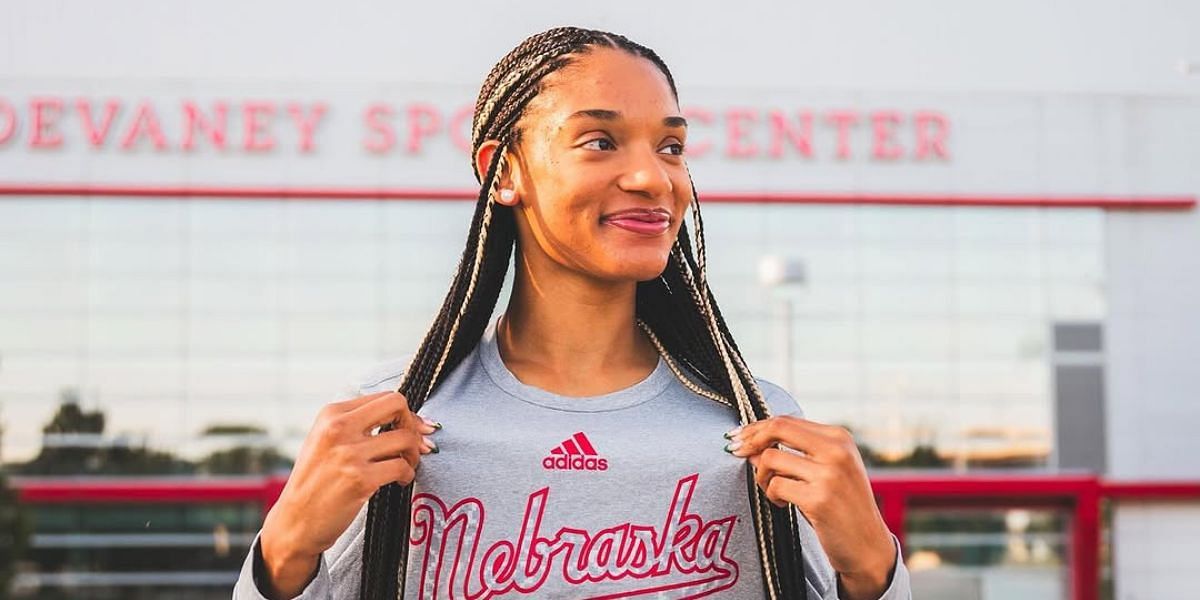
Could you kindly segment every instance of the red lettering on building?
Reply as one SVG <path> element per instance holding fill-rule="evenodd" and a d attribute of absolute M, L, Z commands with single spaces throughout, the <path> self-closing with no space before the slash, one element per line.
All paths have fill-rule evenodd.
<path fill-rule="evenodd" d="M 148 137 L 156 150 L 160 151 L 168 149 L 168 145 L 156 112 L 152 104 L 146 100 L 139 104 L 133 122 L 122 139 L 121 146 L 125 150 L 133 149 L 141 138 Z"/>
<path fill-rule="evenodd" d="M 73 98 L 71 108 L 61 96 L 44 95 L 16 101 L 0 96 L 0 145 L 26 130 L 27 148 L 55 152 L 80 144 L 94 149 L 133 152 L 147 145 L 157 151 L 195 152 L 206 146 L 222 152 L 233 150 L 256 155 L 277 153 L 286 150 L 305 155 L 319 151 L 321 132 L 332 124 L 329 117 L 341 113 L 325 102 L 278 99 L 234 101 L 181 99 L 177 105 L 142 100 L 134 104 L 118 99 Z M 720 157 L 740 162 L 764 158 L 813 160 L 834 159 L 843 162 L 856 158 L 890 162 L 950 160 L 950 119 L 942 112 L 927 109 L 908 111 L 886 108 L 867 111 L 842 107 L 824 109 L 734 106 L 718 109 L 691 105 L 681 110 L 690 123 L 685 156 L 692 159 Z M 452 148 L 463 155 L 471 153 L 473 103 L 448 107 L 416 100 L 400 106 L 376 101 L 365 104 L 357 124 L 363 131 L 359 149 L 375 156 L 416 155 Z M 109 141 L 112 136 L 120 136 L 115 144 Z"/>
<path fill-rule="evenodd" d="M 395 145 L 395 135 L 390 122 L 393 110 L 385 104 L 375 103 L 368 106 L 365 115 L 366 124 L 369 130 L 378 135 L 364 141 L 364 148 L 371 152 L 380 154 L 387 153 Z"/>
<path fill-rule="evenodd" d="M 63 104 L 61 98 L 53 97 L 42 97 L 31 100 L 30 148 L 55 148 L 62 145 L 63 139 L 62 134 L 54 129 L 58 119 L 61 115 Z"/>
<path fill-rule="evenodd" d="M 777 159 L 784 155 L 783 147 L 785 139 L 793 144 L 799 154 L 807 158 L 813 158 L 812 135 L 813 124 L 811 111 L 799 111 L 797 115 L 799 119 L 799 129 L 793 127 L 787 114 L 780 110 L 771 110 L 769 114 L 768 121 L 770 125 L 770 142 L 768 154 Z"/>
<path fill-rule="evenodd" d="M 120 106 L 119 102 L 115 100 L 105 101 L 104 112 L 98 124 L 93 119 L 91 103 L 87 98 L 79 98 L 76 102 L 76 110 L 79 115 L 85 135 L 92 148 L 98 149 L 103 148 Z"/>
<path fill-rule="evenodd" d="M 430 137 L 437 133 L 441 126 L 440 114 L 436 107 L 428 104 L 414 104 L 409 106 L 407 111 L 409 130 L 407 149 L 410 153 L 419 153 L 426 137 Z"/>
<path fill-rule="evenodd" d="M 727 127 L 726 150 L 726 156 L 738 158 L 752 157 L 758 155 L 758 147 L 752 141 L 745 139 L 750 133 L 747 126 L 757 120 L 757 113 L 751 109 L 743 108 L 736 108 L 726 111 Z"/>
<path fill-rule="evenodd" d="M 836 157 L 840 160 L 846 160 L 851 157 L 850 138 L 850 128 L 858 124 L 858 111 L 850 110 L 839 110 L 830 110 L 826 116 L 827 120 L 836 127 L 837 135 Z"/>
<path fill-rule="evenodd" d="M 904 150 L 893 140 L 894 129 L 903 119 L 898 111 L 878 111 L 871 114 L 873 129 L 872 157 L 881 160 L 895 160 L 901 158 Z"/>
<path fill-rule="evenodd" d="M 472 125 L 474 112 L 474 105 L 465 105 L 460 107 L 451 119 L 450 130 L 451 140 L 458 149 L 466 154 L 470 154 L 471 150 Z"/>
<path fill-rule="evenodd" d="M 195 149 L 195 136 L 197 129 L 206 134 L 214 147 L 221 150 L 225 150 L 228 105 L 222 101 L 214 103 L 212 119 L 205 116 L 195 102 L 185 101 L 183 105 L 184 117 L 184 124 L 183 137 L 181 145 L 182 149 L 189 151 Z"/>
<path fill-rule="evenodd" d="M 683 110 L 683 114 L 689 123 L 688 140 L 685 150 L 685 154 L 690 157 L 701 157 L 707 153 L 711 148 L 713 144 L 711 140 L 700 141 L 695 138 L 699 137 L 694 132 L 697 124 L 709 125 L 712 121 L 712 113 L 705 109 L 697 107 L 690 107 Z"/>
<path fill-rule="evenodd" d="M 301 104 L 293 102 L 287 104 L 287 111 L 293 122 L 299 135 L 299 141 L 298 148 L 302 153 L 311 153 L 315 147 L 313 137 L 316 128 L 327 109 L 324 103 L 316 103 L 306 112 Z"/>
<path fill-rule="evenodd" d="M 0 128 L 0 145 L 10 139 L 16 128 L 17 118 L 16 112 L 10 103 L 0 98 L 0 119 L 3 119 L 4 124 Z"/>
<path fill-rule="evenodd" d="M 266 128 L 271 124 L 265 120 L 275 115 L 275 103 L 266 101 L 250 101 L 243 104 L 243 149 L 254 152 L 263 152 L 271 150 L 275 144 L 274 139 Z"/>
<path fill-rule="evenodd" d="M 941 113 L 930 111 L 919 111 L 914 115 L 917 144 L 915 158 L 919 160 L 929 158 L 932 154 L 942 159 L 949 159 L 949 154 L 945 147 L 946 140 L 949 130 L 949 120 Z"/>

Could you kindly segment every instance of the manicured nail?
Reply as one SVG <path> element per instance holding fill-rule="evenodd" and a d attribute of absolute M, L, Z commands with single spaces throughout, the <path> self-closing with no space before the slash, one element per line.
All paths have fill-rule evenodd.
<path fill-rule="evenodd" d="M 743 426 L 739 425 L 733 429 L 723 434 L 726 439 L 731 439 L 743 430 Z"/>
<path fill-rule="evenodd" d="M 428 425 L 432 427 L 436 430 L 441 430 L 443 426 L 440 422 L 431 420 L 422 416 L 422 420 Z"/>
<path fill-rule="evenodd" d="M 736 450 L 741 447 L 742 443 L 741 441 L 734 441 L 725 445 L 724 448 L 725 451 L 732 454 Z"/>
<path fill-rule="evenodd" d="M 423 440 L 426 445 L 430 447 L 430 451 L 433 453 L 437 453 L 440 451 L 437 445 L 432 439 L 427 436 L 423 436 Z"/>

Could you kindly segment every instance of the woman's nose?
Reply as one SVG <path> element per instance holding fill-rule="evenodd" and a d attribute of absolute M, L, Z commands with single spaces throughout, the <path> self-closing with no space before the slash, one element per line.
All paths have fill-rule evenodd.
<path fill-rule="evenodd" d="M 643 193 L 651 197 L 657 197 L 669 194 L 673 191 L 673 183 L 667 170 L 658 155 L 652 151 L 640 151 L 634 153 L 627 166 L 627 170 L 620 179 L 620 187 L 627 191 Z"/>

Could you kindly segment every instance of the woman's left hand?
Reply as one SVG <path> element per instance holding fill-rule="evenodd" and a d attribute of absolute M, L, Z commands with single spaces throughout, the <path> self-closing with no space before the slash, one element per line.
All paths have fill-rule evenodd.
<path fill-rule="evenodd" d="M 843 427 L 824 424 L 789 415 L 779 415 L 733 429 L 726 450 L 737 456 L 747 457 L 755 469 L 756 483 L 775 506 L 795 505 L 813 526 L 834 570 L 838 572 L 840 588 L 844 590 L 845 598 L 878 598 L 888 587 L 897 554 L 891 535 L 877 507 L 864 464 L 852 434 Z M 803 455 L 775 447 L 776 442 L 801 451 Z"/>

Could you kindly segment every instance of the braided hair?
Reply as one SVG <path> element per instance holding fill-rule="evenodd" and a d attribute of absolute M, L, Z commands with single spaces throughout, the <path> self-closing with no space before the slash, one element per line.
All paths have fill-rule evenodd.
<path fill-rule="evenodd" d="M 677 103 L 679 97 L 670 70 L 654 51 L 617 34 L 575 27 L 556 27 L 528 37 L 492 67 L 476 100 L 472 130 L 472 158 L 486 139 L 500 142 L 483 174 L 471 164 L 481 186 L 473 219 L 458 267 L 438 314 L 403 375 L 398 391 L 406 396 L 410 410 L 416 413 L 447 375 L 477 346 L 496 306 L 518 235 L 513 208 L 493 201 L 507 152 L 521 140 L 518 123 L 530 101 L 541 92 L 544 78 L 596 47 L 620 49 L 651 61 L 665 76 Z M 680 382 L 696 394 L 734 409 L 743 425 L 771 416 L 763 395 L 725 323 L 706 278 L 703 226 L 699 202 L 693 185 L 692 211 L 697 250 L 694 255 L 686 223 L 682 223 L 663 272 L 655 279 L 637 282 L 635 306 L 636 320 Z M 410 531 L 412 486 L 390 481 L 371 496 L 366 517 L 360 600 L 402 600 L 405 591 Z M 761 566 L 765 599 L 806 599 L 804 571 L 796 515 L 790 504 L 775 506 L 755 483 L 751 464 L 745 462 L 747 487 Z M 395 424 L 385 424 L 380 431 L 391 430 Z"/>

